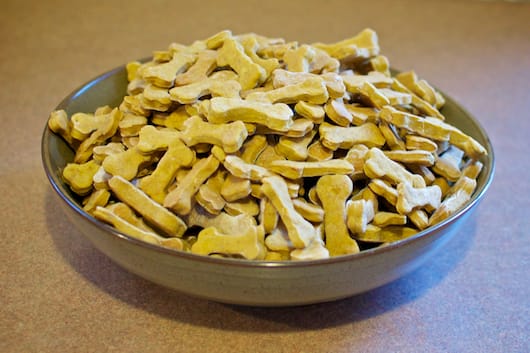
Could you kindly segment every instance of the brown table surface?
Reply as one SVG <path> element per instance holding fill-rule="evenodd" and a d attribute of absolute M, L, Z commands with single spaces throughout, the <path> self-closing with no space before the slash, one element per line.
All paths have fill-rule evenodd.
<path fill-rule="evenodd" d="M 0 262 L 0 352 L 526 352 L 530 351 L 529 247 L 530 113 L 530 3 L 467 1 L 312 1 L 160 1 L 33 1 L 3 0 L 0 12 L 0 124 L 0 214 L 2 218 Z M 41 167 L 40 138 L 49 113 L 64 96 L 90 78 L 128 61 L 150 55 L 153 49 L 165 49 L 171 41 L 187 44 L 227 28 L 238 34 L 250 32 L 304 42 L 332 42 L 349 37 L 368 26 L 378 31 L 382 50 L 396 69 L 412 69 L 466 107 L 489 132 L 498 160 L 494 183 L 474 214 L 464 224 L 459 235 L 422 267 L 406 277 L 364 294 L 331 303 L 291 308 L 246 308 L 204 301 L 162 288 L 123 270 L 99 252 L 75 230 L 64 217 Z"/>

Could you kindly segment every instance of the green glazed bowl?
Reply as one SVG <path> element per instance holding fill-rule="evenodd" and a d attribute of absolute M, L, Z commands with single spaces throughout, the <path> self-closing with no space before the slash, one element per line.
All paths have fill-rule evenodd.
<path fill-rule="evenodd" d="M 319 260 L 279 262 L 267 261 L 253 261 L 203 256 L 157 246 L 133 238 L 94 218 L 82 210 L 79 200 L 62 180 L 60 172 L 68 162 L 72 162 L 74 154 L 64 140 L 45 127 L 42 137 L 42 159 L 44 168 L 50 183 L 58 198 L 58 202 L 73 225 L 98 249 L 124 268 L 146 279 L 189 295 L 225 303 L 255 306 L 290 306 L 332 301 L 364 292 L 390 282 L 418 268 L 459 231 L 459 226 L 470 215 L 484 195 L 492 181 L 494 172 L 494 152 L 488 136 L 477 120 L 445 94 L 446 104 L 442 110 L 448 121 L 477 140 L 487 149 L 488 155 L 482 162 L 484 166 L 477 183 L 477 188 L 471 199 L 464 207 L 447 219 L 411 237 L 388 245 L 367 250 L 360 253 Z M 69 116 L 76 112 L 92 112 L 101 105 L 118 106 L 126 92 L 127 80 L 125 68 L 120 67 L 101 75 L 78 88 L 61 102 L 56 109 L 64 109 Z"/>

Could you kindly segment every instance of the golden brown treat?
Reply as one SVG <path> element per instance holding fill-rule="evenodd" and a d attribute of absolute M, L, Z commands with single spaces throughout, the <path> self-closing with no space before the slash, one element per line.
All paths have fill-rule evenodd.
<path fill-rule="evenodd" d="M 271 202 L 274 206 L 287 230 L 288 235 L 295 248 L 303 248 L 309 245 L 313 239 L 317 237 L 314 227 L 299 214 L 295 209 L 288 192 L 287 185 L 283 178 L 276 176 L 271 176 L 263 179 L 262 186 L 263 193 Z"/>
<path fill-rule="evenodd" d="M 330 255 L 335 256 L 350 254 L 359 252 L 360 250 L 356 241 L 350 237 L 346 222 L 347 213 L 346 210 L 346 200 L 351 195 L 352 189 L 352 182 L 346 175 L 325 175 L 318 180 L 317 184 L 317 194 L 322 203 L 324 215 L 325 243 Z"/>
<path fill-rule="evenodd" d="M 180 237 L 183 235 L 187 228 L 186 224 L 177 216 L 151 199 L 143 192 L 125 179 L 120 176 L 114 176 L 109 181 L 109 185 L 114 194 L 122 201 L 134 209 L 152 224 L 168 235 Z"/>
<path fill-rule="evenodd" d="M 213 155 L 212 155 L 207 158 L 202 159 L 193 165 L 191 170 L 177 186 L 177 188 L 168 193 L 164 200 L 163 205 L 177 214 L 182 215 L 187 215 L 191 211 L 193 198 L 195 194 L 203 183 L 205 181 L 216 171 L 220 163 Z"/>

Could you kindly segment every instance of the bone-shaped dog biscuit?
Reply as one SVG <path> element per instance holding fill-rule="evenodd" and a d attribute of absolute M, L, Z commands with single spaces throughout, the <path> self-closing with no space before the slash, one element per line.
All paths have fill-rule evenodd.
<path fill-rule="evenodd" d="M 395 184 L 406 181 L 417 187 L 424 187 L 425 183 L 422 177 L 408 171 L 401 165 L 393 161 L 386 156 L 383 151 L 377 148 L 371 148 L 366 157 L 366 161 L 364 165 L 364 171 L 367 176 L 374 179 L 377 178 L 385 178 Z"/>
<path fill-rule="evenodd" d="M 150 198 L 142 191 L 129 182 L 121 176 L 114 176 L 109 181 L 109 185 L 111 189 L 118 198 L 134 209 L 148 221 L 168 235 L 173 236 L 181 237 L 187 228 L 186 224 L 177 216 Z"/>
<path fill-rule="evenodd" d="M 217 51 L 211 50 L 204 50 L 199 52 L 197 56 L 197 60 L 193 64 L 187 71 L 177 75 L 175 78 L 174 83 L 175 86 L 181 86 L 186 85 L 206 79 L 210 74 L 216 67 L 217 63 Z"/>
<path fill-rule="evenodd" d="M 233 175 L 240 178 L 245 179 L 249 179 L 253 181 L 259 181 L 263 178 L 272 174 L 265 168 L 255 164 L 247 163 L 240 158 L 234 155 L 227 155 L 223 163 L 224 167 Z"/>
<path fill-rule="evenodd" d="M 84 140 L 77 148 L 74 158 L 74 163 L 83 163 L 89 160 L 92 155 L 92 152 L 94 147 L 102 144 L 115 134 L 118 128 L 119 122 L 123 115 L 121 111 L 117 109 L 113 109 L 110 113 L 99 116 L 98 117 L 101 121 L 96 130 L 91 133 L 89 137 Z"/>
<path fill-rule="evenodd" d="M 295 249 L 290 252 L 290 258 L 295 261 L 310 260 L 315 260 L 329 258 L 330 255 L 328 250 L 325 246 L 324 242 L 319 238 L 315 238 L 305 249 Z"/>
<path fill-rule="evenodd" d="M 230 215 L 223 211 L 217 214 L 210 214 L 197 204 L 186 217 L 187 223 L 189 227 L 197 226 L 203 228 L 213 227 L 217 229 L 222 233 L 227 234 L 236 233 L 244 233 L 248 232 L 250 228 L 256 227 L 256 222 L 255 218 L 249 215 L 243 214 L 235 215 L 237 216 Z"/>
<path fill-rule="evenodd" d="M 218 170 L 202 185 L 201 185 L 195 197 L 198 204 L 211 214 L 215 215 L 220 213 L 223 209 L 226 203 L 226 201 L 221 194 L 221 189 L 225 178 L 226 172 Z"/>
<path fill-rule="evenodd" d="M 274 104 L 265 102 L 250 101 L 234 98 L 215 97 L 210 100 L 209 110 L 207 116 L 208 120 L 213 123 L 225 123 L 239 120 L 248 123 L 256 123 L 280 131 L 287 131 L 293 123 L 293 113 L 289 106 L 283 103 Z"/>
<path fill-rule="evenodd" d="M 484 147 L 471 137 L 465 134 L 455 127 L 435 118 L 427 117 L 424 118 L 410 113 L 402 112 L 387 106 L 382 109 L 379 116 L 384 120 L 397 126 L 397 127 L 404 128 L 419 135 L 436 140 L 443 140 L 448 141 L 465 152 L 465 154 L 473 158 L 478 158 L 488 154 Z"/>
<path fill-rule="evenodd" d="M 354 170 L 352 165 L 345 160 L 339 159 L 330 159 L 332 160 L 313 162 L 303 162 L 287 160 L 278 160 L 271 162 L 269 169 L 272 171 L 289 179 L 295 179 L 335 174 L 347 175 L 353 173 Z"/>
<path fill-rule="evenodd" d="M 428 152 L 432 152 L 430 153 L 436 152 L 438 147 L 436 143 L 431 140 L 427 138 L 415 135 L 407 134 L 405 138 L 405 145 L 407 150 L 422 150 Z"/>
<path fill-rule="evenodd" d="M 407 217 L 404 215 L 392 212 L 381 211 L 381 212 L 376 212 L 371 223 L 379 227 L 386 227 L 392 225 L 405 225 L 407 222 Z"/>
<path fill-rule="evenodd" d="M 290 239 L 296 248 L 304 248 L 310 244 L 311 242 L 317 235 L 313 225 L 306 220 L 295 210 L 291 199 L 288 192 L 287 185 L 283 178 L 276 176 L 271 176 L 263 179 L 262 186 L 262 191 L 275 207 L 287 230 Z"/>
<path fill-rule="evenodd" d="M 365 233 L 367 225 L 371 222 L 374 217 L 374 209 L 371 201 L 369 201 L 362 199 L 357 200 L 348 201 L 346 206 L 347 222 L 348 229 L 354 234 L 361 233 Z"/>
<path fill-rule="evenodd" d="M 315 104 L 311 104 L 304 101 L 300 101 L 296 103 L 294 108 L 295 112 L 301 116 L 310 120 L 317 124 L 323 123 L 325 116 L 325 112 L 324 108 L 320 105 Z"/>
<path fill-rule="evenodd" d="M 94 191 L 87 197 L 83 200 L 83 210 L 91 214 L 92 214 L 98 205 L 103 207 L 107 204 L 109 200 L 111 195 L 109 191 L 105 189 L 100 189 Z"/>
<path fill-rule="evenodd" d="M 361 234 L 354 234 L 355 239 L 365 242 L 382 243 L 389 243 L 398 241 L 415 235 L 418 231 L 413 228 L 405 226 L 400 226 L 392 225 L 387 227 L 381 228 L 377 226 L 370 224 L 367 228 L 366 232 Z"/>
<path fill-rule="evenodd" d="M 329 96 L 325 82 L 322 78 L 315 76 L 307 79 L 299 83 L 274 89 L 272 90 L 261 92 L 254 92 L 247 95 L 246 99 L 250 101 L 258 101 L 274 103 L 296 104 L 300 100 L 315 104 L 323 104 L 328 100 Z"/>
<path fill-rule="evenodd" d="M 310 62 L 315 55 L 315 51 L 311 46 L 307 45 L 301 45 L 295 49 L 288 49 L 283 56 L 283 60 L 288 70 L 292 72 L 309 72 L 310 66 Z"/>
<path fill-rule="evenodd" d="M 48 127 L 55 133 L 60 135 L 68 144 L 72 146 L 71 125 L 69 122 L 67 114 L 65 110 L 58 110 L 51 112 L 48 121 Z"/>
<path fill-rule="evenodd" d="M 150 125 L 147 125 L 141 129 L 139 133 L 139 141 L 136 147 L 140 152 L 148 154 L 154 151 L 166 150 L 171 143 L 176 139 L 179 139 L 181 135 L 178 131 L 170 128 L 164 129 L 158 129 L 154 126 Z"/>
<path fill-rule="evenodd" d="M 431 166 L 435 164 L 435 158 L 433 154 L 427 151 L 419 150 L 408 151 L 398 150 L 392 151 L 386 151 L 384 152 L 387 157 L 396 162 L 399 162 L 405 164 L 413 164 L 418 165 Z"/>
<path fill-rule="evenodd" d="M 232 153 L 239 150 L 248 136 L 248 133 L 244 123 L 240 121 L 235 121 L 231 123 L 223 124 L 214 124 L 203 121 L 199 116 L 192 116 L 184 124 L 181 138 L 189 147 L 202 143 L 206 143 L 220 146 L 226 153 Z"/>
<path fill-rule="evenodd" d="M 242 148 L 241 159 L 246 162 L 253 164 L 261 153 L 263 152 L 267 145 L 267 138 L 262 135 L 256 135 L 251 137 L 243 144 Z"/>
<path fill-rule="evenodd" d="M 123 177 L 128 180 L 134 179 L 137 175 L 141 166 L 151 160 L 151 156 L 140 153 L 135 147 L 119 153 L 115 153 L 108 156 L 103 160 L 102 165 L 106 172 L 112 175 L 118 175 Z"/>
<path fill-rule="evenodd" d="M 292 200 L 294 208 L 307 220 L 314 223 L 319 223 L 323 222 L 324 216 L 324 210 L 318 205 L 309 202 L 302 198 L 296 198 Z"/>
<path fill-rule="evenodd" d="M 246 54 L 243 47 L 233 38 L 228 37 L 224 39 L 222 47 L 218 51 L 217 62 L 219 66 L 230 66 L 239 75 L 239 79 L 242 89 L 250 89 L 265 81 L 266 77 L 266 71 L 259 65 L 253 62 L 251 58 Z"/>
<path fill-rule="evenodd" d="M 392 151 L 399 150 L 405 150 L 405 143 L 399 135 L 393 126 L 384 121 L 380 121 L 378 125 L 379 128 L 386 141 L 386 143 Z"/>
<path fill-rule="evenodd" d="M 251 191 L 251 183 L 249 179 L 245 179 L 237 177 L 231 174 L 229 174 L 225 179 L 221 187 L 220 193 L 226 201 L 231 202 L 242 199 L 250 195 Z"/>
<path fill-rule="evenodd" d="M 229 97 L 239 97 L 239 93 L 242 88 L 236 80 L 237 76 L 234 72 L 227 70 L 221 70 L 202 80 L 191 83 L 187 85 L 175 87 L 169 90 L 169 94 L 171 99 L 181 104 L 191 104 L 196 102 L 201 98 L 207 95 Z"/>
<path fill-rule="evenodd" d="M 320 75 L 318 75 L 306 72 L 294 72 L 281 69 L 276 69 L 272 74 L 272 86 L 276 89 L 284 87 L 295 87 L 308 80 L 322 80 L 324 83 L 329 97 L 334 99 L 343 97 L 346 91 L 346 89 L 341 76 L 335 73 L 331 72 Z M 314 103 L 318 105 L 323 103 Z"/>
<path fill-rule="evenodd" d="M 377 88 L 381 88 L 390 87 L 393 81 L 390 77 L 378 72 L 372 72 L 366 75 L 353 75 L 345 74 L 341 75 L 345 86 L 348 92 L 356 94 L 361 93 L 365 84 L 369 84 L 372 87 Z"/>
<path fill-rule="evenodd" d="M 464 206 L 471 198 L 473 192 L 476 186 L 476 180 L 467 178 L 472 187 L 467 187 L 458 189 L 454 193 L 450 195 L 445 197 L 440 205 L 434 212 L 431 216 L 429 220 L 429 225 L 433 225 L 438 223 L 447 218 L 456 212 Z"/>
<path fill-rule="evenodd" d="M 315 141 L 307 147 L 307 161 L 322 161 L 329 160 L 333 158 L 333 150 L 330 149 L 324 146 L 321 142 L 322 141 L 316 140 L 318 141 Z"/>
<path fill-rule="evenodd" d="M 352 121 L 352 116 L 350 112 L 346 108 L 342 99 L 333 99 L 335 100 L 330 100 L 325 104 L 324 108 L 327 116 L 335 123 L 340 126 L 346 127 L 350 125 Z"/>
<path fill-rule="evenodd" d="M 187 215 L 191 211 L 193 198 L 200 187 L 217 169 L 220 163 L 212 154 L 208 157 L 200 160 L 194 164 L 190 172 L 185 176 L 183 180 L 179 182 L 176 188 L 168 193 L 164 200 L 163 205 L 178 214 L 183 215 Z"/>
<path fill-rule="evenodd" d="M 346 200 L 351 195 L 353 186 L 351 179 L 344 175 L 327 175 L 320 178 L 316 183 L 318 197 L 321 200 L 324 211 L 325 244 L 329 252 L 330 256 L 337 256 L 360 252 L 359 246 L 356 241 L 350 237 L 346 222 L 347 213 L 346 212 Z"/>
<path fill-rule="evenodd" d="M 398 197 L 398 193 L 396 189 L 392 187 L 389 183 L 383 180 L 379 179 L 372 179 L 368 185 L 369 188 L 376 194 L 382 197 L 386 200 L 392 205 L 396 205 Z"/>
<path fill-rule="evenodd" d="M 316 131 L 313 131 L 306 136 L 297 138 L 292 138 L 285 136 L 280 137 L 278 144 L 276 146 L 277 151 L 284 156 L 289 160 L 296 161 L 303 161 L 307 159 L 308 155 L 308 146 L 311 141 L 316 133 Z"/>
<path fill-rule="evenodd" d="M 222 233 L 217 229 L 213 227 L 203 229 L 198 235 L 197 240 L 192 246 L 190 251 L 193 253 L 205 255 L 215 254 L 230 255 L 232 256 L 237 255 L 249 260 L 257 260 L 265 257 L 265 250 L 263 246 L 258 240 L 257 230 L 253 227 L 246 233 L 239 234 L 232 232 L 229 234 Z"/>
<path fill-rule="evenodd" d="M 70 118 L 71 129 L 70 133 L 72 137 L 80 141 L 84 140 L 94 131 L 100 126 L 105 123 L 106 117 L 105 115 L 99 115 L 83 113 L 74 113 Z"/>
<path fill-rule="evenodd" d="M 160 112 L 154 113 L 151 118 L 151 123 L 157 126 L 170 128 L 178 130 L 182 130 L 183 124 L 190 116 L 187 112 L 184 106 L 180 106 L 174 110 L 170 113 Z"/>
<path fill-rule="evenodd" d="M 259 206 L 260 206 L 259 220 L 260 224 L 263 228 L 265 233 L 268 234 L 272 232 L 277 226 L 279 217 L 277 212 L 272 203 L 266 197 L 261 198 Z"/>
<path fill-rule="evenodd" d="M 376 125 L 372 123 L 366 123 L 360 126 L 346 127 L 332 125 L 327 123 L 320 124 L 319 130 L 320 138 L 323 145 L 332 150 L 343 149 L 349 149 L 357 144 L 363 144 L 369 147 L 383 146 L 385 142 L 385 139 Z"/>
<path fill-rule="evenodd" d="M 148 121 L 146 117 L 128 113 L 123 116 L 118 125 L 120 134 L 123 137 L 138 136 L 139 132 L 142 127 L 147 125 Z"/>
<path fill-rule="evenodd" d="M 448 150 L 447 150 L 438 157 L 432 169 L 434 172 L 445 177 L 448 181 L 457 181 L 461 174 L 460 164 L 462 163 L 462 159 L 464 155 L 463 151 L 451 145 Z"/>
<path fill-rule="evenodd" d="M 160 244 L 161 237 L 155 233 L 141 229 L 123 219 L 108 209 L 100 206 L 98 206 L 94 212 L 94 216 L 99 219 L 107 223 L 111 224 L 118 230 L 124 233 L 133 237 L 152 244 Z"/>
<path fill-rule="evenodd" d="M 347 110 L 348 110 L 352 117 L 352 124 L 358 126 L 368 122 L 376 123 L 378 120 L 378 110 L 372 107 L 359 106 L 358 104 L 346 104 L 345 106 Z"/>
<path fill-rule="evenodd" d="M 63 170 L 62 175 L 63 179 L 70 187 L 75 193 L 81 195 L 85 195 L 89 193 L 92 189 L 93 185 L 92 184 L 93 177 L 99 169 L 99 164 L 92 160 L 89 161 L 84 163 L 68 163 Z"/>
<path fill-rule="evenodd" d="M 417 188 L 413 187 L 409 182 L 403 182 L 398 184 L 397 188 L 398 194 L 398 198 L 396 204 L 397 211 L 401 214 L 407 214 L 416 208 L 428 206 L 435 209 L 439 207 L 441 200 L 441 189 L 436 185 Z"/>
<path fill-rule="evenodd" d="M 173 85 L 177 75 L 187 70 L 190 65 L 194 63 L 197 58 L 196 54 L 185 51 L 182 51 L 175 54 L 172 59 L 168 62 L 148 67 L 143 72 L 143 77 L 146 81 L 150 82 L 159 87 L 168 88 Z"/>
<path fill-rule="evenodd" d="M 226 203 L 224 208 L 225 212 L 231 215 L 236 216 L 234 215 L 244 214 L 249 215 L 254 217 L 258 215 L 260 211 L 259 205 L 255 199 L 251 197 L 245 197 L 247 198 L 240 199 L 236 201 Z"/>
<path fill-rule="evenodd" d="M 312 45 L 327 52 L 332 56 L 340 60 L 350 57 L 360 57 L 367 58 L 379 54 L 380 48 L 378 42 L 377 33 L 371 29 L 365 29 L 355 36 L 332 44 L 315 43 Z"/>
<path fill-rule="evenodd" d="M 270 76 L 272 72 L 280 66 L 280 61 L 276 58 L 263 58 L 256 53 L 260 49 L 260 44 L 257 35 L 252 35 L 250 36 L 246 36 L 242 38 L 239 38 L 239 42 L 243 47 L 245 52 L 251 59 L 255 63 L 261 67 L 265 70 L 265 76 L 268 77 Z"/>
<path fill-rule="evenodd" d="M 155 169 L 151 174 L 140 179 L 138 183 L 139 188 L 141 189 L 158 203 L 162 204 L 167 194 L 167 188 L 175 176 L 176 173 L 180 167 L 190 167 L 195 160 L 195 153 L 191 150 L 179 139 L 175 139 L 169 143 L 167 150 L 159 161 Z"/>

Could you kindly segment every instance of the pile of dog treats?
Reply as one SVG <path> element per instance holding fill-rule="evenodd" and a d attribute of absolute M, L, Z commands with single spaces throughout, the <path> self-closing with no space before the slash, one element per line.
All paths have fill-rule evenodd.
<path fill-rule="evenodd" d="M 64 138 L 75 151 L 75 159 L 64 167 L 61 175 L 73 192 L 81 196 L 84 210 L 126 234 L 150 243 L 203 255 L 242 258 L 252 260 L 310 260 L 354 253 L 408 237 L 441 221 L 460 209 L 472 196 L 486 151 L 476 140 L 446 122 L 440 110 L 445 98 L 426 81 L 418 78 L 414 71 L 391 74 L 388 59 L 380 53 L 377 35 L 372 29 L 365 29 L 353 37 L 333 44 L 314 43 L 310 45 L 252 34 L 237 35 L 224 31 L 190 45 L 172 44 L 166 50 L 156 51 L 149 62 L 132 62 L 126 65 L 128 79 L 127 94 L 118 107 L 102 106 L 94 112 L 79 112 L 69 116 L 62 110 L 51 112 L 48 127 Z"/>

